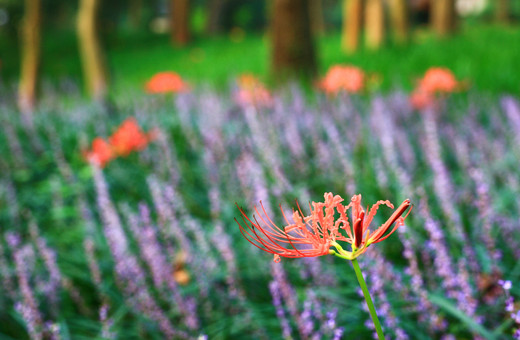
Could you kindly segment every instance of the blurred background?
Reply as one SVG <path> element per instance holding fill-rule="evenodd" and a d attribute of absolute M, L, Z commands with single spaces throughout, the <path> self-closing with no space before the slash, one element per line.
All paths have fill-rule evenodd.
<path fill-rule="evenodd" d="M 290 212 L 296 198 L 307 213 L 308 202 L 321 202 L 328 191 L 342 196 L 346 205 L 354 194 L 362 193 L 364 206 L 387 199 L 397 206 L 407 198 L 415 205 L 404 226 L 369 250 L 359 259 L 388 339 L 520 339 L 520 253 L 520 100 L 520 0 L 0 0 L 0 339 L 218 339 L 340 340 L 374 338 L 374 331 L 350 263 L 332 256 L 279 261 L 245 241 L 235 221 L 240 205 L 249 216 L 261 200 L 273 221 L 284 221 L 279 206 Z M 371 231 L 393 213 L 382 205 L 372 223 Z"/>
<path fill-rule="evenodd" d="M 221 0 L 132 0 L 126 1 L 0 0 L 0 78 L 4 85 L 20 82 L 20 90 L 29 102 L 33 102 L 42 81 L 85 83 L 85 92 L 97 98 L 141 87 L 156 72 L 168 70 L 177 71 L 194 83 L 209 83 L 220 87 L 239 74 L 249 71 L 268 80 L 281 69 L 312 75 L 322 74 L 329 66 L 339 63 L 351 63 L 382 76 L 384 89 L 396 86 L 411 88 L 415 79 L 430 66 L 446 66 L 462 78 L 470 78 L 475 87 L 496 92 L 519 92 L 519 85 L 514 75 L 520 31 L 516 24 L 520 11 L 520 2 L 509 0 L 309 0 L 305 1 Z"/>

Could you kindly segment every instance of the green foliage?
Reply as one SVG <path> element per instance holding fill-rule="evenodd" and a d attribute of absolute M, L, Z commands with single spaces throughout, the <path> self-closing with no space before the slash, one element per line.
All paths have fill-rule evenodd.
<path fill-rule="evenodd" d="M 410 45 L 404 46 L 389 46 L 378 52 L 363 51 L 351 56 L 346 56 L 340 51 L 340 34 L 332 34 L 319 38 L 318 52 L 321 75 L 332 65 L 340 63 L 353 64 L 382 78 L 381 89 L 386 91 L 396 86 L 408 89 L 413 88 L 417 79 L 431 66 L 444 66 L 450 68 L 458 78 L 466 80 L 471 88 L 494 93 L 519 93 L 520 87 L 516 74 L 520 49 L 520 28 L 515 26 L 507 27 L 479 25 L 466 25 L 460 33 L 452 37 L 440 40 L 423 31 L 417 30 Z M 231 79 L 242 73 L 253 73 L 267 80 L 270 73 L 269 61 L 270 57 L 268 36 L 243 32 L 237 35 L 197 39 L 185 48 L 172 47 L 168 36 L 137 32 L 123 32 L 106 36 L 104 40 L 107 51 L 107 62 L 112 78 L 112 93 L 118 95 L 141 88 L 154 73 L 167 70 L 177 71 L 193 84 L 209 83 L 218 88 L 226 87 Z M 55 82 L 64 78 L 80 79 L 81 73 L 75 36 L 72 32 L 46 31 L 43 36 L 42 77 Z M 15 41 L 11 39 L 0 39 L 0 52 L 2 59 L 1 78 L 8 82 L 16 80 L 19 70 L 19 55 L 13 45 Z"/>

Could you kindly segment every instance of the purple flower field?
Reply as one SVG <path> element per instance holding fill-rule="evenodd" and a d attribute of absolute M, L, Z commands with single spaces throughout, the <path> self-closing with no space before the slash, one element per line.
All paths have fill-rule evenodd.
<path fill-rule="evenodd" d="M 241 215 L 235 204 L 251 215 L 260 200 L 273 220 L 284 223 L 279 206 L 290 213 L 296 198 L 306 213 L 310 202 L 323 200 L 324 192 L 332 192 L 347 199 L 360 192 L 366 205 L 387 199 L 395 204 L 409 198 L 414 206 L 403 227 L 384 242 L 368 249 L 359 259 L 387 339 L 520 339 L 520 312 L 515 300 L 520 299 L 520 170 L 520 101 L 512 97 L 495 98 L 475 91 L 441 99 L 435 108 L 418 111 L 411 108 L 408 95 L 399 91 L 383 94 L 329 97 L 290 86 L 274 93 L 271 108 L 234 104 L 233 94 L 206 89 L 175 95 L 136 95 L 111 108 L 85 103 L 74 94 L 62 95 L 63 89 L 48 88 L 41 110 L 31 117 L 20 116 L 4 91 L 0 116 L 0 318 L 0 339 L 369 339 L 376 335 L 351 265 L 332 256 L 274 261 L 271 255 L 248 244 L 234 220 Z M 160 133 L 144 150 L 113 160 L 102 169 L 85 161 L 83 152 L 96 136 L 109 136 L 127 117 L 135 117 L 144 130 L 159 129 Z M 373 223 L 380 224 L 393 212 L 382 205 Z"/>

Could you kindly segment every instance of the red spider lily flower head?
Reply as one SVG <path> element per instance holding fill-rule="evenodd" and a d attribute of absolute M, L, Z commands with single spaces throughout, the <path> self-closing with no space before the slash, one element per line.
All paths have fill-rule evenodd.
<path fill-rule="evenodd" d="M 254 76 L 250 74 L 245 74 L 238 77 L 237 81 L 238 89 L 234 96 L 235 101 L 238 105 L 245 106 L 251 105 L 261 107 L 268 107 L 272 106 L 273 100 L 270 92 L 260 80 Z"/>
<path fill-rule="evenodd" d="M 419 88 L 425 92 L 434 93 L 451 93 L 457 90 L 459 83 L 452 72 L 448 68 L 435 67 L 431 67 L 425 74 L 419 83 Z"/>
<path fill-rule="evenodd" d="M 188 84 L 182 79 L 180 75 L 174 72 L 161 72 L 154 75 L 146 84 L 145 88 L 148 93 L 166 93 L 173 92 L 171 93 L 185 92 L 189 90 Z"/>
<path fill-rule="evenodd" d="M 87 161 L 97 163 L 101 168 L 105 167 L 108 162 L 115 158 L 115 154 L 113 149 L 110 144 L 100 137 L 96 137 L 92 143 L 92 148 L 84 153 L 84 156 Z"/>
<path fill-rule="evenodd" d="M 131 117 L 125 120 L 109 139 L 110 143 L 114 150 L 118 155 L 125 156 L 129 155 L 133 151 L 139 151 L 144 149 L 155 134 L 155 131 L 152 134 L 143 132 L 135 119 Z"/>
<path fill-rule="evenodd" d="M 353 93 L 357 93 L 363 90 L 365 86 L 365 74 L 360 68 L 348 65 L 335 65 L 330 68 L 323 79 L 321 81 L 318 86 L 325 92 L 329 94 L 336 94 L 342 91 Z"/>
<path fill-rule="evenodd" d="M 354 259 L 366 251 L 371 244 L 382 241 L 391 235 L 404 221 L 407 216 L 403 216 L 404 212 L 410 207 L 410 200 L 405 200 L 386 222 L 373 232 L 368 229 L 377 211 L 379 205 L 384 204 L 393 209 L 393 205 L 388 201 L 379 201 L 366 213 L 361 204 L 361 195 L 354 196 L 349 204 L 345 206 L 341 203 L 345 200 L 338 195 L 326 192 L 324 202 L 312 202 L 310 215 L 305 216 L 299 206 L 297 211 L 293 211 L 292 218 L 293 222 L 289 221 L 282 209 L 286 225 L 282 228 L 278 226 L 268 217 L 263 205 L 261 205 L 264 217 L 255 207 L 255 211 L 261 220 L 259 222 L 255 215 L 251 220 L 241 208 L 243 225 L 237 221 L 242 234 L 250 243 L 263 250 L 273 254 L 276 262 L 280 261 L 280 256 L 290 258 L 313 257 L 331 254 L 350 260 Z M 337 241 L 350 242 L 352 250 L 346 252 Z M 352 209 L 352 228 L 347 215 L 347 209 Z M 395 225 L 390 231 L 390 226 Z"/>

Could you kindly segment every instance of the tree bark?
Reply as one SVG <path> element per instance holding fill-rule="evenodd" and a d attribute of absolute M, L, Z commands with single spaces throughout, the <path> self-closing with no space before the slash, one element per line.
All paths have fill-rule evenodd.
<path fill-rule="evenodd" d="M 274 0 L 273 6 L 272 29 L 272 69 L 275 75 L 279 77 L 293 76 L 298 75 L 310 76 L 316 74 L 316 59 L 313 39 L 311 34 L 309 8 L 308 0 Z"/>
<path fill-rule="evenodd" d="M 38 76 L 38 71 L 40 59 L 40 42 L 41 38 L 40 34 L 41 18 L 41 4 L 40 0 L 25 0 L 25 13 L 22 21 L 21 32 L 22 48 L 21 73 L 18 94 L 18 105 L 22 113 L 32 113 L 34 109 L 36 94 L 36 88 Z"/>
<path fill-rule="evenodd" d="M 342 37 L 342 48 L 344 52 L 348 53 L 352 53 L 358 50 L 360 37 L 361 33 L 362 24 L 363 0 L 343 0 L 343 14 Z"/>
<path fill-rule="evenodd" d="M 509 23 L 510 17 L 511 4 L 510 0 L 495 0 L 495 7 L 496 5 L 495 12 L 496 20 L 501 23 Z"/>
<path fill-rule="evenodd" d="M 105 66 L 103 60 L 102 48 L 97 33 L 96 21 L 99 8 L 99 0 L 80 0 L 80 4 L 78 12 L 77 23 L 78 36 L 80 53 L 87 91 L 93 99 L 100 101 L 104 100 L 107 93 L 107 75 Z"/>
<path fill-rule="evenodd" d="M 325 33 L 325 28 L 323 8 L 323 0 L 309 0 L 309 7 L 312 33 L 316 36 L 317 35 L 321 35 Z"/>
<path fill-rule="evenodd" d="M 408 41 L 409 32 L 408 9 L 406 0 L 390 0 L 390 13 L 393 29 L 395 40 L 399 43 L 404 43 Z"/>
<path fill-rule="evenodd" d="M 374 50 L 379 49 L 383 45 L 385 38 L 385 26 L 384 5 L 382 0 L 366 0 L 365 17 L 366 46 L 370 49 Z"/>
<path fill-rule="evenodd" d="M 170 16 L 171 28 L 171 39 L 174 44 L 183 46 L 187 44 L 190 39 L 189 22 L 189 14 L 190 10 L 189 3 L 190 0 L 171 0 Z"/>
<path fill-rule="evenodd" d="M 224 7 L 226 3 L 226 0 L 209 0 L 207 10 L 207 14 L 206 33 L 210 35 L 214 35 L 220 33 L 222 28 L 221 22 L 222 12 Z"/>
<path fill-rule="evenodd" d="M 437 35 L 441 36 L 445 36 L 451 34 L 455 29 L 456 14 L 455 5 L 455 0 L 436 0 L 431 2 L 431 25 Z"/>
<path fill-rule="evenodd" d="M 141 28 L 143 7 L 143 0 L 131 0 L 129 3 L 129 18 L 130 24 L 132 28 L 137 30 Z"/>

